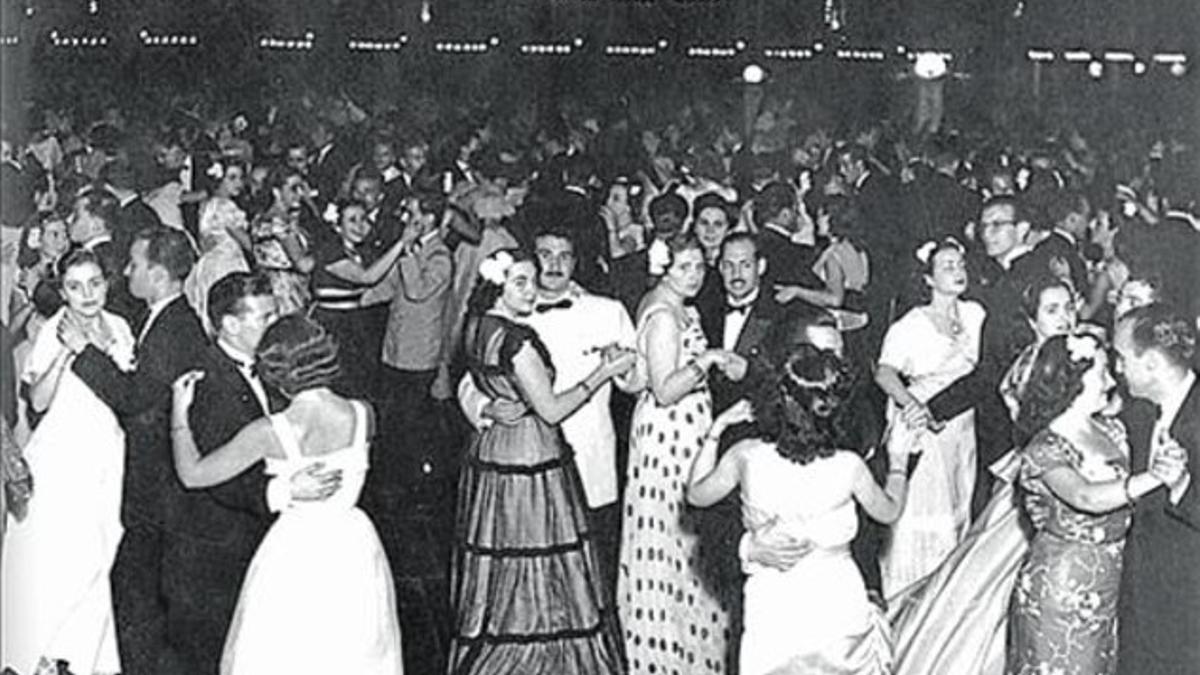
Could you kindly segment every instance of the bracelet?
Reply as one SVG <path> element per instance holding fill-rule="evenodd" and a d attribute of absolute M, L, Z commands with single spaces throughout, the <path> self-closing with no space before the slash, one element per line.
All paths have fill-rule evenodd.
<path fill-rule="evenodd" d="M 181 431 L 185 431 L 190 432 L 190 426 L 187 424 L 181 424 L 177 425 L 172 425 L 171 430 L 171 434 L 177 433 Z"/>
<path fill-rule="evenodd" d="M 1131 491 L 1131 482 L 1133 475 L 1129 473 L 1123 481 L 1123 490 L 1128 504 L 1132 505 L 1136 501 Z"/>
<path fill-rule="evenodd" d="M 587 384 L 586 379 L 579 381 L 578 386 L 584 390 L 585 395 L 590 397 L 593 392 L 594 392 L 594 388 Z"/>

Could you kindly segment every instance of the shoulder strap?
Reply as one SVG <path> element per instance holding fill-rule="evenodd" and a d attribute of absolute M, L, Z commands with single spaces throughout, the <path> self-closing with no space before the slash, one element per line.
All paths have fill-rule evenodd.
<path fill-rule="evenodd" d="M 351 404 L 355 413 L 355 427 L 351 442 L 355 445 L 365 445 L 368 440 L 367 436 L 368 430 L 367 409 L 366 404 L 360 401 L 352 401 Z"/>
<path fill-rule="evenodd" d="M 290 460 L 298 459 L 302 457 L 298 439 L 294 429 L 290 422 L 282 412 L 267 416 L 284 452 L 285 457 Z"/>

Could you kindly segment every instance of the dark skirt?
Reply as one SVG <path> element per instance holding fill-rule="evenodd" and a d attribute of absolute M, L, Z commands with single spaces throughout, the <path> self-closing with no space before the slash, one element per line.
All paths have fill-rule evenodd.
<path fill-rule="evenodd" d="M 455 633 L 448 672 L 537 675 L 608 674 L 625 672 L 615 613 L 607 603 L 590 536 L 582 487 L 574 462 L 557 429 L 530 415 L 512 425 L 495 425 L 474 438 L 461 471 L 454 561 L 451 578 Z"/>

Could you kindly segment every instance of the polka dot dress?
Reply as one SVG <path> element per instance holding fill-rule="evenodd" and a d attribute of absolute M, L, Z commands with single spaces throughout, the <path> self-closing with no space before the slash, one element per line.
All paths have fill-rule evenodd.
<path fill-rule="evenodd" d="M 702 388 L 689 393 L 673 405 L 660 407 L 648 390 L 641 395 L 632 419 L 627 489 L 624 498 L 618 591 L 618 602 L 630 673 L 648 673 L 656 675 L 686 675 L 725 672 L 728 625 L 727 611 L 702 582 L 699 573 L 699 542 L 683 496 L 691 466 L 712 420 L 709 390 Z M 708 347 L 694 308 L 688 308 L 689 323 L 681 331 L 680 363 L 688 363 Z"/>

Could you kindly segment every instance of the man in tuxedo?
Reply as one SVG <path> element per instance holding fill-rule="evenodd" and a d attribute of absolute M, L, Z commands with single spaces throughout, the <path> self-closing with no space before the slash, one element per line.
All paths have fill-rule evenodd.
<path fill-rule="evenodd" d="M 95 253 L 100 259 L 109 285 L 106 304 L 106 309 L 120 315 L 133 325 L 138 325 L 146 308 L 129 293 L 123 273 L 129 261 L 130 248 L 120 249 L 114 241 L 112 230 L 119 209 L 117 199 L 107 190 L 93 189 L 76 198 L 73 213 L 68 221 L 68 235 L 72 243 Z"/>
<path fill-rule="evenodd" d="M 752 362 L 765 338 L 772 323 L 780 315 L 780 307 L 771 293 L 764 291 L 761 282 L 769 267 L 765 256 L 759 247 L 759 241 L 750 233 L 738 232 L 729 235 L 722 241 L 718 266 L 724 292 L 712 305 L 700 306 L 701 322 L 710 347 L 732 351 Z M 720 411 L 748 394 L 745 383 L 753 378 L 745 377 L 738 381 L 732 381 L 721 374 L 716 374 L 711 382 L 714 410 Z"/>
<path fill-rule="evenodd" d="M 100 398 L 120 415 L 127 437 L 121 520 L 125 531 L 111 572 L 111 581 L 119 651 L 124 673 L 134 675 L 158 673 L 167 620 L 160 596 L 161 572 L 167 493 L 173 481 L 169 432 L 171 385 L 176 377 L 196 367 L 208 344 L 199 322 L 182 293 L 182 284 L 192 266 L 194 257 L 185 233 L 165 228 L 155 228 L 138 233 L 131 246 L 130 261 L 126 270 L 130 291 L 149 308 L 141 325 L 135 324 L 137 369 L 129 374 L 120 370 L 103 351 L 88 342 L 86 334 L 68 322 L 63 335 L 67 347 L 79 353 L 71 368 Z"/>
<path fill-rule="evenodd" d="M 1072 190 L 1061 190 L 1049 197 L 1047 208 L 1047 216 L 1054 225 L 1049 236 L 1036 246 L 1034 255 L 1038 265 L 1059 276 L 1067 275 L 1077 294 L 1086 300 L 1090 297 L 1087 264 L 1082 251 L 1090 235 L 1091 210 L 1087 198 L 1083 193 Z"/>
<path fill-rule="evenodd" d="M 800 229 L 800 206 L 795 188 L 783 182 L 771 182 L 754 199 L 754 220 L 760 231 L 759 249 L 766 262 L 766 269 L 763 284 L 767 290 L 778 298 L 789 287 L 819 288 L 824 286 L 812 270 L 817 257 L 815 234 L 812 230 L 805 231 Z"/>
<path fill-rule="evenodd" d="M 1200 389 L 1192 366 L 1197 338 L 1192 318 L 1162 305 L 1150 305 L 1130 311 L 1117 322 L 1114 338 L 1118 372 L 1122 374 L 1131 395 L 1154 405 L 1129 405 L 1123 415 L 1130 433 L 1131 473 L 1144 471 L 1166 453 L 1186 453 L 1187 470 L 1178 481 L 1144 496 L 1134 506 L 1133 524 L 1126 543 L 1118 609 L 1120 629 L 1118 671 L 1120 675 L 1190 675 L 1200 672 L 1200 511 L 1200 485 L 1195 484 L 1200 472 Z"/>
<path fill-rule="evenodd" d="M 118 250 L 124 251 L 129 249 L 135 236 L 144 229 L 163 225 L 157 213 L 144 202 L 137 191 L 138 179 L 136 175 L 137 168 L 128 156 L 121 156 L 105 166 L 101 173 L 101 178 L 105 183 L 105 187 L 118 202 L 112 226 L 113 243 Z"/>
<path fill-rule="evenodd" d="M 344 183 L 354 163 L 357 153 L 351 144 L 337 134 L 333 125 L 322 119 L 316 119 L 309 130 L 309 138 L 314 149 L 309 168 L 310 183 L 317 191 L 317 199 L 322 205 L 335 201 L 341 196 Z"/>
<path fill-rule="evenodd" d="M 226 483 L 203 490 L 185 490 L 175 478 L 171 479 L 166 508 L 167 528 L 162 559 L 162 589 L 166 618 L 165 648 L 156 673 L 207 675 L 216 672 L 245 571 L 271 520 L 292 501 L 325 499 L 339 488 L 341 479 L 339 471 L 322 472 L 318 463 L 294 475 L 268 480 L 260 464 Z M 254 354 L 263 335 L 277 315 L 277 303 L 267 279 L 246 273 L 234 273 L 218 281 L 209 292 L 208 313 L 216 334 L 215 341 L 199 357 L 198 366 L 206 375 L 197 385 L 189 419 L 200 454 L 207 455 L 229 441 L 246 425 L 268 413 L 283 409 L 284 400 L 260 380 L 254 368 Z M 169 408 L 170 394 L 164 396 Z"/>

